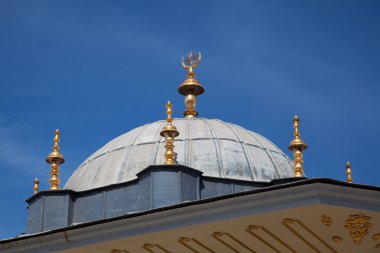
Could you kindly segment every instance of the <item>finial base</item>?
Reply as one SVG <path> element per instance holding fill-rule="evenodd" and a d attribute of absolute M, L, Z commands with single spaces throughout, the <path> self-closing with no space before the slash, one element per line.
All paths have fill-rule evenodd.
<path fill-rule="evenodd" d="M 186 117 L 184 118 L 196 118 L 198 116 L 198 112 L 194 111 L 196 112 L 188 111 L 187 110 L 182 114 Z"/>
<path fill-rule="evenodd" d="M 177 164 L 176 159 L 176 154 L 174 151 L 175 146 L 174 145 L 174 137 L 168 136 L 166 136 L 166 145 L 164 146 L 166 151 L 165 152 L 164 156 L 165 158 L 165 164 L 168 165 L 172 165 Z"/>

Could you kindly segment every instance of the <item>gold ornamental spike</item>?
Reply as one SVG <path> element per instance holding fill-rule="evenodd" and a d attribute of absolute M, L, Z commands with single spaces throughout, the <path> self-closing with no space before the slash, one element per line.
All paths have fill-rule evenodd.
<path fill-rule="evenodd" d="M 172 105 L 169 100 L 166 105 L 167 111 L 167 118 L 166 120 L 167 124 L 160 133 L 161 136 L 165 137 L 165 155 L 164 153 L 165 159 L 165 164 L 168 165 L 173 165 L 177 163 L 176 160 L 176 154 L 174 151 L 174 137 L 178 137 L 179 133 L 175 126 L 172 125 L 173 118 L 172 117 Z"/>
<path fill-rule="evenodd" d="M 34 183 L 34 188 L 33 186 L 34 192 L 34 194 L 38 193 L 39 189 L 39 183 L 40 183 L 38 179 L 39 178 L 35 178 Z"/>
<path fill-rule="evenodd" d="M 296 114 L 293 119 L 294 125 L 293 123 L 294 133 L 294 139 L 290 142 L 289 149 L 293 151 L 294 153 L 294 176 L 297 177 L 304 177 L 303 156 L 303 151 L 307 149 L 308 147 L 306 144 L 300 137 L 301 134 L 299 130 L 299 123 L 300 119 Z"/>
<path fill-rule="evenodd" d="M 185 100 L 186 110 L 183 115 L 187 118 L 192 118 L 197 117 L 198 113 L 195 108 L 197 100 L 195 96 L 201 95 L 204 91 L 204 89 L 200 82 L 195 78 L 195 74 L 194 70 L 199 64 L 201 60 L 201 54 L 199 51 L 198 56 L 194 52 L 190 52 L 186 57 L 187 58 L 182 57 L 182 66 L 188 71 L 187 75 L 187 79 L 179 86 L 178 91 L 181 94 L 185 96 Z"/>
<path fill-rule="evenodd" d="M 49 181 L 50 185 L 50 190 L 59 190 L 60 179 L 59 178 L 59 172 L 60 164 L 63 164 L 65 160 L 64 159 L 63 155 L 59 152 L 60 146 L 59 147 L 60 135 L 60 131 L 57 129 L 55 132 L 53 150 L 46 159 L 46 162 L 50 164 L 51 166 L 50 174 L 51 176 Z"/>
<path fill-rule="evenodd" d="M 351 164 L 348 160 L 346 164 L 346 169 L 347 179 L 346 179 L 348 183 L 352 183 L 353 179 L 352 178 L 352 173 Z"/>

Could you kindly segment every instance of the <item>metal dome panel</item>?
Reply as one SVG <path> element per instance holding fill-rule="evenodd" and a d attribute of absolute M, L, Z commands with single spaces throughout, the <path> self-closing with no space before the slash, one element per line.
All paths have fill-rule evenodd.
<path fill-rule="evenodd" d="M 213 119 L 193 118 L 174 119 L 173 123 L 180 133 L 175 142 L 178 163 L 202 171 L 204 176 L 252 181 L 270 181 L 274 179 L 293 176 L 292 162 L 283 152 L 267 139 L 258 134 L 236 125 Z M 164 164 L 164 138 L 160 136 L 160 132 L 165 125 L 166 121 L 157 121 L 134 129 L 114 139 L 101 148 L 83 162 L 77 169 L 65 185 L 65 189 L 81 191 L 118 183 L 130 181 L 136 178 L 136 174 L 150 165 Z"/>

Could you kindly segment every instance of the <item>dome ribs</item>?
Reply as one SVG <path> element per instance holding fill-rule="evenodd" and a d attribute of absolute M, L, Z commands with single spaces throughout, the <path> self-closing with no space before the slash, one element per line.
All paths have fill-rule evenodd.
<path fill-rule="evenodd" d="M 130 151 L 127 151 L 125 155 L 121 164 L 119 167 L 117 175 L 115 179 L 115 182 L 120 181 L 118 180 L 122 178 L 122 175 L 123 169 L 128 161 L 129 155 L 130 155 Z M 141 126 L 142 130 L 136 135 L 132 143 L 133 143 L 132 146 L 136 145 L 136 143 L 139 138 L 145 130 L 150 124 L 146 124 L 143 126 Z"/>
<path fill-rule="evenodd" d="M 276 166 L 276 165 L 273 158 L 268 150 L 268 148 L 263 145 L 263 144 L 260 139 L 256 137 L 252 132 L 245 129 L 239 126 L 237 127 L 241 128 L 241 129 L 246 132 L 256 140 L 261 145 L 263 150 L 264 150 L 270 159 L 273 165 L 274 169 L 277 174 L 277 175 L 279 179 L 280 175 L 278 171 L 278 166 Z"/>
<path fill-rule="evenodd" d="M 249 171 L 251 174 L 251 179 L 254 180 L 255 180 L 255 178 L 252 170 L 256 168 L 254 166 L 248 155 L 248 152 L 246 148 L 245 143 L 241 138 L 236 132 L 233 128 L 233 125 L 231 124 L 226 123 L 226 126 L 230 128 L 233 133 L 234 133 L 241 144 L 243 151 L 244 149 L 244 154 L 246 158 L 247 162 L 249 166 Z"/>
<path fill-rule="evenodd" d="M 178 163 L 203 172 L 202 176 L 206 177 L 259 182 L 267 182 L 277 178 L 292 177 L 293 171 L 290 159 L 282 151 L 269 141 L 260 135 L 234 124 L 224 122 L 216 119 L 194 118 L 175 118 L 173 122 L 181 134 L 177 140 Z M 116 138 L 105 145 L 97 151 L 78 167 L 66 184 L 65 188 L 77 191 L 89 190 L 94 188 L 136 180 L 136 174 L 145 169 L 150 165 L 162 164 L 164 148 L 160 132 L 166 121 L 160 120 L 137 128 Z M 96 182 L 89 180 L 96 178 Z"/>

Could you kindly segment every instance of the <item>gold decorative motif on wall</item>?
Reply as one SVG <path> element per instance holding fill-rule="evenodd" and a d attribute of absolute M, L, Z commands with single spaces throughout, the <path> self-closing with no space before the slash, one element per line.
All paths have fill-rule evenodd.
<path fill-rule="evenodd" d="M 146 250 L 151 253 L 159 253 L 166 252 L 164 253 L 169 253 L 171 252 L 165 249 L 161 246 L 158 244 L 153 244 L 145 243 L 142 248 Z"/>
<path fill-rule="evenodd" d="M 220 251 L 219 247 L 226 247 L 232 252 L 238 253 L 242 252 L 251 253 L 259 253 L 257 247 L 268 247 L 264 252 L 285 253 L 304 253 L 296 250 L 300 245 L 296 246 L 295 244 L 301 243 L 302 245 L 310 248 L 310 252 L 321 253 L 338 253 L 329 243 L 333 242 L 338 244 L 343 242 L 343 237 L 339 235 L 329 236 L 318 235 L 314 230 L 300 220 L 287 218 L 280 221 L 284 228 L 277 231 L 271 231 L 268 227 L 257 225 L 249 225 L 245 231 L 253 237 L 254 240 L 247 240 L 246 236 L 239 237 L 239 233 L 235 234 L 227 232 L 216 231 L 211 234 L 212 238 L 218 241 L 218 243 L 214 242 L 206 241 L 206 244 L 193 237 L 181 237 L 176 241 L 189 250 L 194 253 L 216 253 L 214 246 Z M 366 235 L 369 234 L 369 228 L 374 226 L 369 222 L 372 218 L 361 213 L 358 214 L 350 215 L 346 221 L 345 227 L 349 232 L 355 244 L 359 244 Z M 168 249 L 159 244 L 145 243 L 142 247 L 146 252 L 153 253 L 172 253 Z M 320 219 L 321 223 L 327 227 L 331 227 L 333 223 L 332 218 L 326 215 L 322 215 Z M 380 232 L 370 236 L 373 241 L 378 241 L 371 247 L 380 248 Z M 109 253 L 131 253 L 124 249 L 112 249 Z M 291 234 L 284 233 L 284 229 L 290 233 Z M 346 243 L 350 243 L 350 240 L 345 240 Z"/>
<path fill-rule="evenodd" d="M 337 253 L 338 252 L 334 249 L 320 237 L 309 228 L 302 222 L 301 221 L 287 218 L 282 221 L 282 225 L 284 226 L 293 234 L 306 244 L 316 252 L 321 253 L 322 253 L 318 248 L 306 239 L 303 235 L 307 234 L 305 232 L 309 234 L 321 243 L 333 253 Z M 298 231 L 294 228 L 292 227 L 296 224 L 304 230 L 304 231 L 300 232 Z"/>
<path fill-rule="evenodd" d="M 254 253 L 256 253 L 256 251 L 255 251 L 239 240 L 230 234 L 228 233 L 219 232 L 215 232 L 212 234 L 212 238 L 213 237 L 220 242 L 232 250 L 237 253 L 241 252 L 240 250 L 235 248 L 236 246 L 231 245 L 230 241 L 237 243 L 239 248 L 240 248 L 239 245 L 249 252 Z"/>
<path fill-rule="evenodd" d="M 129 252 L 125 250 L 113 249 L 112 249 L 110 253 L 129 253 Z"/>
<path fill-rule="evenodd" d="M 331 217 L 326 216 L 328 215 L 323 214 L 321 217 L 321 223 L 326 226 L 329 227 L 331 226 L 333 222 Z"/>
<path fill-rule="evenodd" d="M 374 241 L 379 240 L 380 240 L 380 233 L 376 233 L 378 234 L 374 234 L 372 237 L 372 240 L 376 240 Z"/>
<path fill-rule="evenodd" d="M 363 238 L 368 234 L 368 230 L 373 224 L 369 222 L 371 218 L 372 217 L 367 216 L 362 213 L 358 213 L 360 214 L 350 215 L 347 219 L 345 224 L 345 228 L 348 229 L 350 235 L 352 239 L 355 244 L 360 244 Z"/>
<path fill-rule="evenodd" d="M 334 242 L 338 243 L 342 242 L 343 239 L 339 236 L 333 236 L 332 239 Z"/>
<path fill-rule="evenodd" d="M 374 234 L 372 237 L 372 241 L 373 240 L 375 241 L 380 240 L 380 233 L 376 233 L 378 234 Z M 377 248 L 380 248 L 380 242 L 379 244 L 377 244 L 373 247 Z"/>
<path fill-rule="evenodd" d="M 192 238 L 183 237 L 179 238 L 178 242 L 195 253 L 199 253 L 204 251 L 198 251 L 202 249 L 212 253 L 217 253 L 211 249 L 196 239 Z"/>
<path fill-rule="evenodd" d="M 247 232 L 256 238 L 267 246 L 273 250 L 278 253 L 283 253 L 271 243 L 273 240 L 278 242 L 290 251 L 294 253 L 298 253 L 286 243 L 267 229 L 263 226 L 250 225 L 246 230 Z M 263 233 L 271 238 L 271 240 L 265 240 L 262 236 L 258 235 L 258 231 L 262 231 Z"/>

